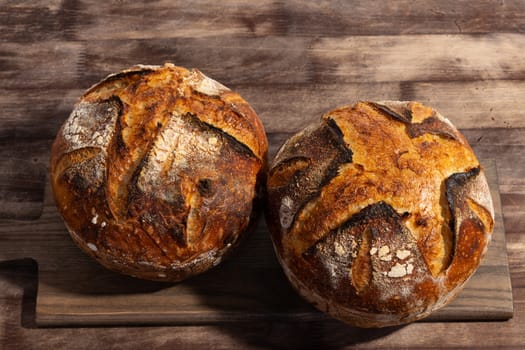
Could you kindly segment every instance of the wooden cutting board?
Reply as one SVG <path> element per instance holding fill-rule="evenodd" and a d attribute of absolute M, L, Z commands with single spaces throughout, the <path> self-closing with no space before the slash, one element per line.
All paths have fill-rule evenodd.
<path fill-rule="evenodd" d="M 214 270 L 177 284 L 144 281 L 120 275 L 104 269 L 88 257 L 73 244 L 54 205 L 49 187 L 47 186 L 43 214 L 33 221 L 0 220 L 0 261 L 27 258 L 32 258 L 38 263 L 39 277 L 35 316 L 38 326 L 130 325 L 137 324 L 197 324 L 236 321 L 270 320 L 292 320 L 297 321 L 320 320 L 328 317 L 305 302 L 295 293 L 286 280 L 275 257 L 264 220 L 261 219 L 256 229 L 233 256 Z M 494 201 L 496 220 L 492 242 L 482 265 L 456 300 L 426 320 L 506 320 L 513 316 L 513 303 L 495 161 L 485 160 L 484 165 Z"/>

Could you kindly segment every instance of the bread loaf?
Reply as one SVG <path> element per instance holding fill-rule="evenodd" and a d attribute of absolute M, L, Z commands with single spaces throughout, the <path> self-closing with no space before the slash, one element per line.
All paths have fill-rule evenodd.
<path fill-rule="evenodd" d="M 491 237 L 494 220 L 492 201 L 483 170 L 466 140 L 449 121 L 434 110 L 416 102 L 390 102 L 363 102 L 329 111 L 316 123 L 306 128 L 290 138 L 280 149 L 273 162 L 267 179 L 268 201 L 267 219 L 278 258 L 288 278 L 298 292 L 319 309 L 345 322 L 362 327 L 379 327 L 403 324 L 426 317 L 452 300 L 479 265 Z"/>
<path fill-rule="evenodd" d="M 109 76 L 86 92 L 58 133 L 52 148 L 51 159 L 51 182 L 57 206 L 74 241 L 87 253 L 109 269 L 149 280 L 178 281 L 207 270 L 216 265 L 236 246 L 252 220 L 265 170 L 267 142 L 262 124 L 250 105 L 236 93 L 198 71 L 167 64 L 162 66 L 140 66 Z"/>

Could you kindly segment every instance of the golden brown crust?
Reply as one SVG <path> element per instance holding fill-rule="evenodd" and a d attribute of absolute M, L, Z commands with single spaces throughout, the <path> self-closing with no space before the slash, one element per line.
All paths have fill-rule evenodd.
<path fill-rule="evenodd" d="M 493 212 L 490 194 L 483 172 L 472 150 L 465 139 L 448 120 L 432 109 L 415 102 L 362 102 L 325 113 L 320 122 L 291 137 L 278 152 L 268 177 L 268 222 L 277 254 L 290 280 L 300 293 L 324 311 L 355 325 L 366 327 L 377 327 L 405 323 L 424 317 L 450 300 L 477 268 L 486 249 L 493 227 Z"/>
<path fill-rule="evenodd" d="M 51 180 L 57 205 L 73 238 L 81 248 L 108 268 L 145 279 L 177 281 L 206 270 L 219 263 L 223 257 L 234 248 L 252 220 L 254 204 L 265 169 L 267 142 L 263 126 L 254 111 L 239 95 L 197 71 L 166 64 L 162 67 L 140 66 L 110 76 L 87 91 L 59 132 L 53 146 L 51 157 Z"/>

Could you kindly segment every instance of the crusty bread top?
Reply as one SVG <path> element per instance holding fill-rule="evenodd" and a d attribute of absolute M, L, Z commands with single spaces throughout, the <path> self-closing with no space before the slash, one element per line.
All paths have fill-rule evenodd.
<path fill-rule="evenodd" d="M 484 253 L 493 228 L 493 209 L 490 194 L 482 168 L 464 137 L 439 113 L 419 103 L 386 101 L 381 103 L 363 102 L 330 111 L 317 123 L 296 134 L 285 143 L 275 158 L 268 177 L 269 224 L 278 254 L 295 285 L 308 285 L 311 290 L 302 294 L 312 293 L 348 306 L 352 303 L 375 312 L 400 313 L 407 317 L 413 312 L 421 316 L 427 305 L 444 301 L 451 290 L 460 285 L 475 271 Z"/>
<path fill-rule="evenodd" d="M 127 70 L 109 76 L 89 89 L 81 99 L 86 102 L 108 99 L 113 96 L 118 96 L 122 102 L 134 108 L 130 113 L 152 114 L 152 111 L 140 111 L 147 106 L 157 105 L 159 100 L 164 102 L 159 106 L 181 114 L 188 113 L 195 114 L 201 121 L 225 132 L 249 148 L 259 159 L 263 159 L 268 146 L 261 121 L 253 110 L 240 95 L 195 69 L 190 70 L 171 64 L 166 64 L 162 67 L 158 66 L 138 65 Z M 153 130 L 161 120 L 151 120 Z M 167 116 L 161 111 L 157 110 L 156 117 Z"/>
<path fill-rule="evenodd" d="M 246 228 L 252 215 L 252 204 L 257 194 L 256 186 L 265 167 L 267 142 L 263 126 L 252 108 L 236 93 L 198 71 L 167 64 L 162 67 L 154 66 L 139 66 L 108 77 L 87 91 L 59 132 L 52 148 L 51 166 L 53 190 L 59 208 L 74 239 L 90 253 L 115 269 L 152 269 L 193 262 L 201 255 L 219 258 L 221 251 L 232 245 Z"/>

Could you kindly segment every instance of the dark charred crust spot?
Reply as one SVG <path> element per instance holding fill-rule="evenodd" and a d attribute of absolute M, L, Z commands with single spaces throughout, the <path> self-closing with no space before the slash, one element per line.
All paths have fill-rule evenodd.
<path fill-rule="evenodd" d="M 170 233 L 170 234 L 173 239 L 179 246 L 184 247 L 186 246 L 187 242 L 186 243 L 185 225 L 179 224 L 171 228 Z"/>
<path fill-rule="evenodd" d="M 353 159 L 353 153 L 351 149 L 345 144 L 344 139 L 344 135 L 343 133 L 337 124 L 334 119 L 328 119 L 327 123 L 328 129 L 333 133 L 333 140 L 337 142 L 335 143 L 341 151 L 340 153 L 340 157 L 339 161 L 343 163 L 351 163 Z"/>
<path fill-rule="evenodd" d="M 324 175 L 321 180 L 319 184 L 319 189 L 321 189 L 333 179 L 338 173 L 339 167 L 343 164 L 347 163 L 351 163 L 353 159 L 353 153 L 351 149 L 347 147 L 343 139 L 343 134 L 342 132 L 334 120 L 329 119 L 326 125 L 329 132 L 328 135 L 332 137 L 327 138 L 331 147 L 335 150 L 335 154 L 332 160 L 329 164 L 325 171 Z M 323 157 L 323 154 L 319 154 L 318 157 Z M 321 191 L 319 190 L 317 194 Z"/>
<path fill-rule="evenodd" d="M 84 192 L 89 189 L 89 183 L 85 181 L 85 179 L 75 170 L 71 171 L 71 168 L 64 171 L 63 176 L 64 181 L 70 185 L 73 192 L 80 193 Z"/>
<path fill-rule="evenodd" d="M 127 151 L 127 147 L 124 141 L 122 133 L 123 128 L 121 123 L 120 116 L 116 126 L 116 128 L 113 143 L 115 147 L 115 151 L 118 153 L 124 153 Z"/>
<path fill-rule="evenodd" d="M 392 219 L 401 220 L 402 216 L 395 211 L 390 205 L 382 201 L 377 203 L 369 205 L 354 215 L 346 222 L 343 225 L 344 228 L 355 225 L 357 223 L 371 219 L 381 219 L 388 220 Z"/>
<path fill-rule="evenodd" d="M 463 186 L 465 186 L 470 179 L 479 175 L 482 167 L 477 167 L 473 168 L 466 172 L 452 174 L 445 180 L 447 192 L 448 193 L 447 198 L 449 202 L 449 206 L 453 201 L 452 195 L 456 194 L 457 190 Z"/>
<path fill-rule="evenodd" d="M 461 197 L 463 187 L 465 186 L 470 179 L 479 175 L 481 170 L 482 169 L 478 166 L 466 172 L 460 173 L 456 173 L 449 176 L 445 181 L 445 185 L 447 201 L 452 215 L 451 223 L 450 223 L 452 231 L 454 233 L 455 226 L 455 222 L 454 213 L 456 209 L 457 205 L 457 198 Z"/>
<path fill-rule="evenodd" d="M 213 193 L 212 182 L 210 179 L 200 179 L 197 184 L 197 189 L 201 196 L 206 197 L 210 196 Z"/>
<path fill-rule="evenodd" d="M 425 226 L 425 228 L 428 224 L 428 220 L 426 218 L 422 217 L 421 217 L 419 218 L 418 218 L 415 222 L 416 225 L 421 226 Z"/>
<path fill-rule="evenodd" d="M 445 138 L 449 138 L 455 140 L 459 140 L 456 133 L 451 126 L 434 116 L 432 116 L 419 123 L 410 124 L 407 128 L 408 133 L 411 138 L 415 138 L 424 134 L 432 134 L 440 136 Z"/>
<path fill-rule="evenodd" d="M 194 114 L 190 113 L 187 113 L 181 116 L 185 121 L 195 126 L 200 129 L 207 131 L 210 131 L 217 134 L 223 138 L 229 145 L 235 151 L 240 154 L 246 155 L 247 157 L 256 159 L 261 161 L 252 151 L 249 147 L 221 129 L 210 124 L 202 121 Z"/>
<path fill-rule="evenodd" d="M 342 141 L 344 136 L 343 132 L 342 131 L 334 120 L 330 118 L 331 119 L 327 119 L 326 123 L 331 130 L 336 136 L 336 138 Z"/>
<path fill-rule="evenodd" d="M 395 111 L 389 107 L 386 106 L 378 103 L 372 102 L 367 102 L 368 105 L 380 112 L 394 119 L 402 122 L 406 124 L 410 124 L 412 121 L 412 115 L 410 110 L 408 109 L 404 109 Z"/>
<path fill-rule="evenodd" d="M 119 97 L 115 95 L 113 95 L 105 101 L 111 104 L 116 107 L 117 110 L 119 115 L 122 114 L 123 108 L 124 107 L 123 103 Z"/>
<path fill-rule="evenodd" d="M 332 179 L 338 175 L 339 166 L 344 163 L 347 163 L 345 162 L 332 162 L 328 168 L 327 169 L 319 185 L 320 190 L 316 193 L 319 194 L 321 189 L 327 185 Z"/>
<path fill-rule="evenodd" d="M 473 168 L 466 172 L 460 173 L 456 173 L 449 176 L 445 181 L 445 186 L 447 202 L 450 210 L 450 219 L 449 224 L 450 230 L 454 233 L 453 238 L 454 238 L 453 245 L 455 247 L 457 243 L 456 234 L 456 227 L 458 218 L 456 216 L 458 207 L 467 204 L 462 200 L 459 199 L 463 198 L 463 191 L 466 185 L 472 178 L 476 177 L 480 174 L 481 168 L 480 166 Z M 452 250 L 454 253 L 455 249 Z"/>

